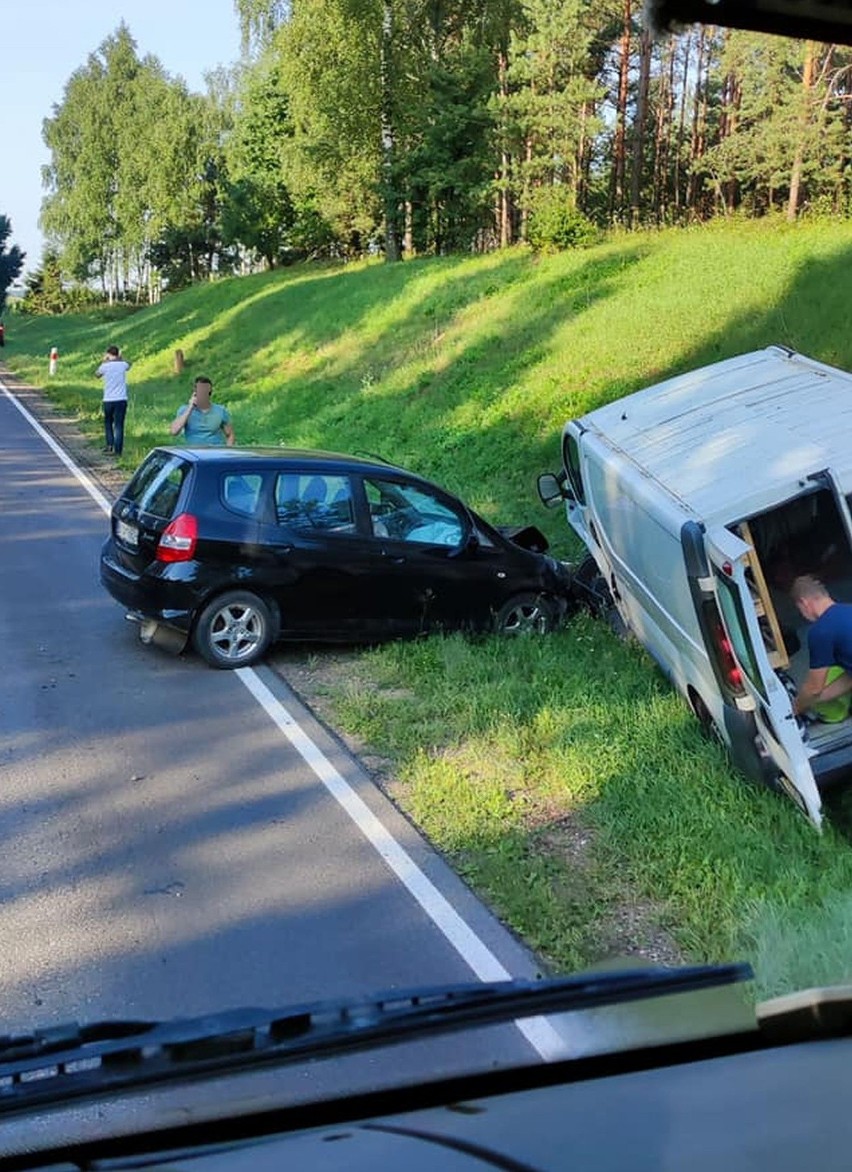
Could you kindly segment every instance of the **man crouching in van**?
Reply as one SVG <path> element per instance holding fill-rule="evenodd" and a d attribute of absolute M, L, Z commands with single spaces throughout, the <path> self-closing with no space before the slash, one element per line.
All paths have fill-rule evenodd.
<path fill-rule="evenodd" d="M 811 709 L 826 720 L 837 721 L 848 715 L 852 680 L 852 604 L 839 603 L 834 600 L 822 582 L 809 574 L 795 578 L 791 590 L 791 597 L 802 617 L 811 624 L 808 633 L 809 671 L 801 685 L 793 705 L 794 714 L 799 715 Z"/>

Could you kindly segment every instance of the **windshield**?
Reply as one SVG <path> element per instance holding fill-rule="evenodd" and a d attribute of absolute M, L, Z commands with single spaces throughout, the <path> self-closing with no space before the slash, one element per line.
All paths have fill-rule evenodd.
<path fill-rule="evenodd" d="M 9 1062 L 46 1058 L 45 1073 L 0 1070 L 0 1108 L 26 1080 L 53 1079 L 55 1046 L 121 1041 L 120 1057 L 93 1064 L 86 1077 L 213 1049 L 277 1047 L 270 1025 L 218 1015 L 268 1011 L 296 1031 L 286 1007 L 329 1006 L 327 1019 L 371 1017 L 373 1000 L 520 982 L 526 995 L 552 977 L 744 965 L 730 987 L 636 995 L 628 981 L 607 1004 L 558 1004 L 409 1038 L 393 1049 L 298 1055 L 282 1082 L 289 1103 L 539 1066 L 736 1029 L 766 998 L 852 979 L 852 528 L 848 428 L 852 50 L 843 44 L 689 23 L 656 5 L 664 30 L 654 34 L 636 4 L 385 7 L 199 0 L 161 12 L 133 0 L 120 17 L 19 4 L 4 22 L 4 88 L 10 172 L 29 169 L 36 191 L 0 195 L 0 634 L 0 810 L 0 1050 Z M 735 525 L 761 578 L 726 575 L 700 546 L 701 535 Z M 534 484 L 544 470 L 560 476 L 570 507 L 543 511 Z M 139 1037 L 177 1020 L 201 1034 L 151 1045 Z M 738 685 L 721 694 L 703 628 Z M 795 804 L 818 790 L 821 834 Z M 26 73 L 50 44 L 50 84 Z M 685 518 L 695 529 L 685 572 Z"/>

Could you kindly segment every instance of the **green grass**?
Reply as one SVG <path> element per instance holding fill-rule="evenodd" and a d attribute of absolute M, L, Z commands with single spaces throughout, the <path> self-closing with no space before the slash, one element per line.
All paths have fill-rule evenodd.
<path fill-rule="evenodd" d="M 93 439 L 100 438 L 100 393 L 93 372 L 106 345 L 116 341 L 133 361 L 125 468 L 130 469 L 151 445 L 167 440 L 167 425 L 197 373 L 213 377 L 216 399 L 230 405 L 239 441 L 372 451 L 426 474 L 458 492 L 495 521 L 541 523 L 559 553 L 573 549 L 562 517 L 539 509 L 533 486 L 537 472 L 558 466 L 560 429 L 567 418 L 658 378 L 777 341 L 852 369 L 852 337 L 845 319 L 852 286 L 852 224 L 835 222 L 794 225 L 768 221 L 614 237 L 592 250 L 537 259 L 525 251 L 384 265 L 306 267 L 205 285 L 123 319 L 7 317 L 5 360 L 18 374 L 47 389 Z M 787 801 L 736 778 L 644 654 L 588 619 L 579 619 L 551 639 L 525 641 L 432 639 L 359 654 L 348 683 L 335 689 L 335 719 L 393 762 L 395 798 L 502 916 L 558 969 L 575 969 L 663 931 L 684 959 L 751 959 L 763 993 L 852 976 L 850 801 L 840 798 L 819 837 Z M 47 378 L 50 345 L 60 347 L 59 374 Z M 187 356 L 184 375 L 174 374 L 173 354 L 179 346 Z"/>
<path fill-rule="evenodd" d="M 704 741 L 684 705 L 635 646 L 626 646 L 592 620 L 579 615 L 566 630 L 546 640 L 507 642 L 495 638 L 472 642 L 457 637 L 389 646 L 363 656 L 358 673 L 336 696 L 336 711 L 344 725 L 397 762 L 398 799 L 470 881 L 558 969 L 570 969 L 613 955 L 612 920 L 624 902 L 639 893 L 687 958 L 698 960 L 751 959 L 763 993 L 851 975 L 850 924 L 837 931 L 852 890 L 852 858 L 841 809 L 820 836 L 786 801 L 731 774 L 719 748 Z M 591 835 L 592 858 L 559 849 L 565 827 Z M 807 925 L 808 950 L 797 946 L 802 925 Z"/>

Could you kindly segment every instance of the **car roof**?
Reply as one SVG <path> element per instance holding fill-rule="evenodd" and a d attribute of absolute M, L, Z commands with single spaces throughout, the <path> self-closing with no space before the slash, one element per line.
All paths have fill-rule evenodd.
<path fill-rule="evenodd" d="M 846 492 L 852 487 L 852 375 L 781 347 L 772 346 L 682 374 L 622 398 L 582 416 L 580 424 L 601 434 L 700 518 L 725 524 L 800 494 L 807 476 L 831 467 Z"/>
<path fill-rule="evenodd" d="M 297 465 L 301 468 L 309 467 L 317 471 L 330 471 L 356 467 L 361 471 L 394 472 L 421 479 L 417 474 L 384 461 L 377 456 L 347 454 L 321 450 L 255 446 L 227 446 L 187 447 L 181 446 L 161 446 L 154 450 L 173 454 L 199 465 L 227 465 L 236 461 L 261 463 L 279 466 Z"/>

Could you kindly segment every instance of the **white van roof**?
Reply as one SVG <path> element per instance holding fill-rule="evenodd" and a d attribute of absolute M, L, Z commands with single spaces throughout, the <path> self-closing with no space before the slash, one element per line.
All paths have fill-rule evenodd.
<path fill-rule="evenodd" d="M 844 486 L 852 482 L 852 375 L 780 347 L 773 346 L 685 373 L 629 395 L 582 417 L 580 424 L 599 433 L 649 473 L 699 518 L 724 524 L 755 513 L 797 495 L 809 475 L 830 467 Z"/>

